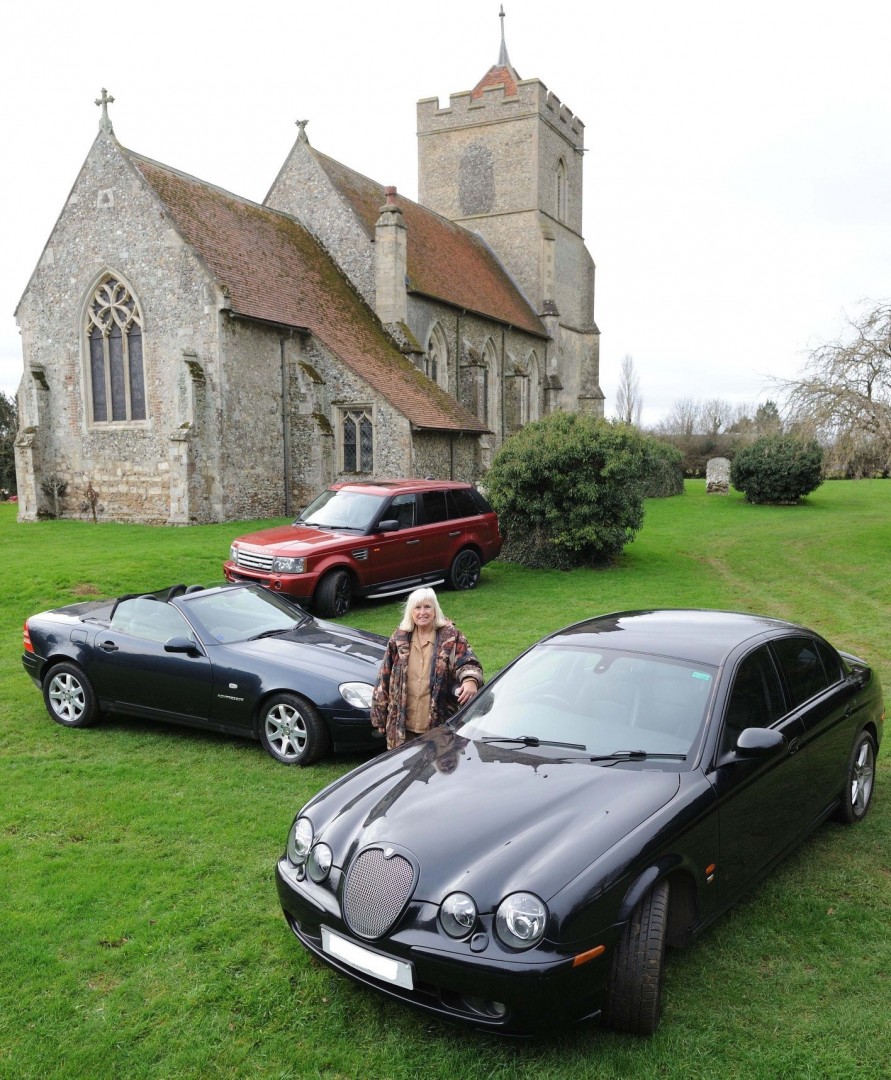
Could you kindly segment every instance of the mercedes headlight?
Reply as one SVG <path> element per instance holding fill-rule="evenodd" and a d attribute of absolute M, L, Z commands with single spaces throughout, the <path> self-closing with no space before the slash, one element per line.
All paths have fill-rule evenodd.
<path fill-rule="evenodd" d="M 527 949 L 536 945 L 543 937 L 547 919 L 547 907 L 535 894 L 519 892 L 510 895 L 503 900 L 497 909 L 495 921 L 495 929 L 499 938 L 504 944 L 517 949 Z"/>
<path fill-rule="evenodd" d="M 339 691 L 342 697 L 351 705 L 356 708 L 363 709 L 370 709 L 372 705 L 372 699 L 374 688 L 371 684 L 356 682 L 350 682 L 339 685 Z"/>

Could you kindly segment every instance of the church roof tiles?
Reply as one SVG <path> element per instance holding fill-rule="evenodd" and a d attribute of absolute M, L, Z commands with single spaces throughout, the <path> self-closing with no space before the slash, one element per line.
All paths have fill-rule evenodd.
<path fill-rule="evenodd" d="M 544 325 L 519 288 L 481 236 L 400 195 L 398 199 L 407 230 L 407 271 L 409 289 L 467 311 L 472 311 L 541 337 L 548 337 Z M 312 153 L 340 195 L 351 208 L 370 239 L 374 240 L 376 223 L 386 199 L 385 187 L 312 148 Z"/>
<path fill-rule="evenodd" d="M 215 280 L 227 293 L 233 315 L 309 331 L 344 363 L 388 400 L 418 429 L 481 433 L 487 427 L 402 355 L 372 312 L 312 235 L 292 217 L 242 198 L 129 151 L 124 151 L 161 203 L 179 233 L 203 261 Z"/>

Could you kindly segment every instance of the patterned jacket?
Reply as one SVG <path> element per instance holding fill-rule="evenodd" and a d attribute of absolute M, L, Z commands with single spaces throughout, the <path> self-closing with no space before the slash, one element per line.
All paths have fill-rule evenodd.
<path fill-rule="evenodd" d="M 433 661 L 431 665 L 430 728 L 439 726 L 458 710 L 458 705 L 453 690 L 456 684 L 468 678 L 474 680 L 479 688 L 484 682 L 482 666 L 462 633 L 453 624 L 449 623 L 436 631 Z M 407 709 L 407 672 L 411 642 L 411 632 L 397 629 L 390 638 L 374 692 L 371 716 L 372 725 L 386 734 L 388 749 L 404 743 Z"/>

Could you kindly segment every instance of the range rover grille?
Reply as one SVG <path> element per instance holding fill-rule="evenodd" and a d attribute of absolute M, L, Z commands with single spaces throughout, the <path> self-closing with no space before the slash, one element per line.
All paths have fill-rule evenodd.
<path fill-rule="evenodd" d="M 237 549 L 237 565 L 245 567 L 250 569 L 268 572 L 272 571 L 273 556 L 250 551 L 242 549 Z"/>
<path fill-rule="evenodd" d="M 395 923 L 411 895 L 414 879 L 413 865 L 401 855 L 393 854 L 387 859 L 382 848 L 374 847 L 361 852 L 349 868 L 343 893 L 343 913 L 346 923 L 355 934 L 367 938 L 376 938 L 387 932 Z"/>

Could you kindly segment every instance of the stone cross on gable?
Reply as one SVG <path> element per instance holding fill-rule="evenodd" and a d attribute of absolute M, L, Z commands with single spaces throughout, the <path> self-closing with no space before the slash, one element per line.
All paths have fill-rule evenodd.
<path fill-rule="evenodd" d="M 99 125 L 101 130 L 112 135 L 113 131 L 112 125 L 108 115 L 107 106 L 115 100 L 113 96 L 109 95 L 105 87 L 101 89 L 101 97 L 95 100 L 95 104 L 102 107 L 102 112 Z"/>

